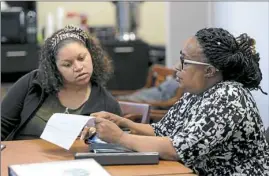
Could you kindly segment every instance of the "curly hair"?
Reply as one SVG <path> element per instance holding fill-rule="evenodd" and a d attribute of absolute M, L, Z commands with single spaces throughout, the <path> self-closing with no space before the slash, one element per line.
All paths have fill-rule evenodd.
<path fill-rule="evenodd" d="M 243 86 L 251 90 L 256 89 L 260 89 L 264 93 L 260 87 L 260 83 L 262 79 L 262 75 L 261 71 L 259 67 L 259 62 L 260 58 L 258 53 L 255 50 L 255 40 L 250 37 L 245 33 L 236 38 L 226 30 L 219 28 L 205 28 L 198 31 L 195 35 L 209 63 L 210 63 L 217 68 L 222 72 L 223 80 L 231 80 L 239 82 L 243 84 Z"/>
<path fill-rule="evenodd" d="M 102 48 L 98 40 L 79 28 L 71 26 L 68 26 L 55 32 L 51 37 L 47 38 L 44 44 L 41 49 L 40 54 L 39 67 L 39 71 L 38 73 L 40 77 L 42 85 L 46 93 L 57 93 L 63 86 L 63 78 L 58 69 L 56 65 L 56 57 L 59 49 L 65 45 L 70 42 L 79 42 L 83 44 L 87 48 L 91 55 L 93 67 L 93 71 L 90 82 L 95 83 L 102 85 L 105 85 L 113 73 L 114 69 L 113 68 L 111 59 L 109 58 L 107 54 Z M 62 34 L 65 34 L 65 37 L 62 37 Z"/>

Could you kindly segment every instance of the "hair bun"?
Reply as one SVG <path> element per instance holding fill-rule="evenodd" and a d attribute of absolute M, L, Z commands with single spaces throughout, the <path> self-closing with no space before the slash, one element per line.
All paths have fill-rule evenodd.
<path fill-rule="evenodd" d="M 245 33 L 242 34 L 236 38 L 236 39 L 238 46 L 239 51 L 240 51 L 246 56 L 249 58 L 254 55 L 256 54 L 255 46 L 256 42 L 255 39 L 252 38 Z"/>

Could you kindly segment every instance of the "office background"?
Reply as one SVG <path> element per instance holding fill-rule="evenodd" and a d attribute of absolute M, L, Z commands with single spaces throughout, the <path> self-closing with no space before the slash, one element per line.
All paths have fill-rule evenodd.
<path fill-rule="evenodd" d="M 268 73 L 268 24 L 269 19 L 268 16 L 269 2 L 142 2 L 139 8 L 139 24 L 137 33 L 139 37 L 149 45 L 163 46 L 165 49 L 165 60 L 161 63 L 171 68 L 179 58 L 179 50 L 182 46 L 185 39 L 192 35 L 200 28 L 213 26 L 218 27 L 223 27 L 227 29 L 235 35 L 245 32 L 254 37 L 257 42 L 257 49 L 260 53 L 261 57 L 260 65 L 263 75 L 263 79 L 261 85 L 266 92 L 269 92 Z M 37 2 L 36 8 L 37 10 L 38 32 L 39 36 L 42 32 L 42 28 L 46 25 L 47 16 L 50 11 L 56 20 L 57 7 L 62 7 L 65 12 L 72 11 L 86 14 L 88 18 L 88 24 L 91 26 L 116 26 L 116 7 L 110 2 Z M 265 126 L 269 127 L 269 96 L 265 96 L 258 91 L 252 91 L 256 100 L 262 116 Z M 79 24 L 79 19 L 64 19 L 63 24 L 75 23 Z"/>
<path fill-rule="evenodd" d="M 43 25 L 45 25 L 48 12 L 51 12 L 56 18 L 57 8 L 62 7 L 66 11 L 74 11 L 87 14 L 89 23 L 89 25 L 96 26 L 116 26 L 116 8 L 114 4 L 110 2 L 37 2 L 38 20 L 39 33 Z M 160 45 L 164 45 L 166 40 L 165 33 L 166 26 L 165 22 L 166 20 L 167 2 L 142 2 L 139 6 L 139 23 L 138 34 L 142 39 L 151 44 Z M 71 22 L 78 24 L 78 19 L 65 19 L 63 24 L 67 24 Z"/>

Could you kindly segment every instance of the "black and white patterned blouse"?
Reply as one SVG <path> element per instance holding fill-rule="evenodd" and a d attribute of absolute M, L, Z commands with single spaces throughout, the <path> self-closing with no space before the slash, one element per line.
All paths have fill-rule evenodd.
<path fill-rule="evenodd" d="M 269 147 L 266 141 L 263 124 L 254 100 L 249 90 L 242 87 L 242 84 L 235 82 L 220 82 L 203 93 L 199 95 L 194 95 L 187 93 L 172 107 L 161 121 L 151 124 L 155 132 L 156 136 L 169 136 L 178 155 L 179 160 L 192 169 L 199 175 L 213 175 L 222 176 L 227 175 L 258 176 L 269 175 Z"/>

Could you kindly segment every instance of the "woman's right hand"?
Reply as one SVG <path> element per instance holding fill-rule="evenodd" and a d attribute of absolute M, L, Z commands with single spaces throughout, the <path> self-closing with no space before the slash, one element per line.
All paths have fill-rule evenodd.
<path fill-rule="evenodd" d="M 100 118 L 103 118 L 113 122 L 117 125 L 121 127 L 126 127 L 125 121 L 128 120 L 115 114 L 103 111 L 100 112 L 90 114 L 92 115 L 90 116 L 92 116 Z"/>

